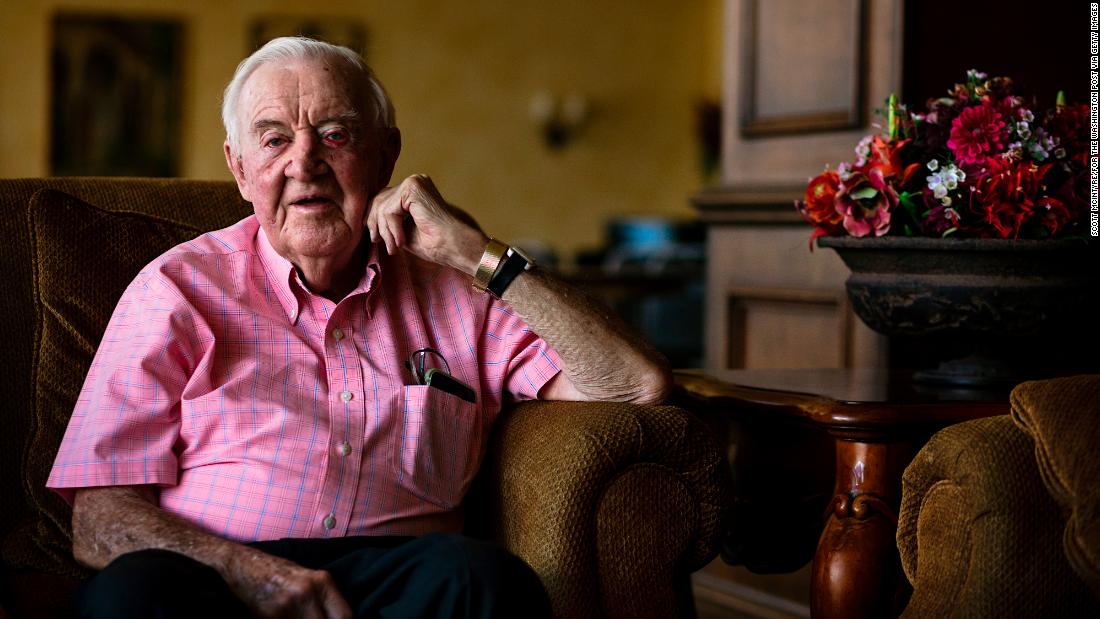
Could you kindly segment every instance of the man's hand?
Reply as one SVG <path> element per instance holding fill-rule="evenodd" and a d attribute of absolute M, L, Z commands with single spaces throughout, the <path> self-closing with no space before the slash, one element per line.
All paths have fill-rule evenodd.
<path fill-rule="evenodd" d="M 545 385 L 540 397 L 546 399 L 628 401 L 642 403 L 662 402 L 671 390 L 671 374 L 666 360 L 605 307 L 543 270 L 536 269 L 520 274 L 502 297 L 527 324 L 558 352 L 563 362 L 562 372 Z M 374 199 L 366 221 L 372 242 L 383 242 L 390 255 L 402 248 L 427 261 L 451 266 L 473 276 L 489 239 L 468 215 L 445 202 L 428 176 L 413 175 L 396 187 L 384 189 Z"/>
<path fill-rule="evenodd" d="M 322 570 L 311 570 L 289 561 L 269 555 L 248 547 L 241 547 L 241 551 L 232 555 L 223 576 L 236 595 L 243 600 L 256 616 L 266 618 L 350 619 L 352 615 L 351 609 L 337 589 L 330 575 Z"/>
<path fill-rule="evenodd" d="M 201 531 L 157 506 L 155 493 L 149 486 L 84 488 L 76 492 L 73 513 L 73 552 L 79 562 L 100 570 L 120 555 L 135 551 L 156 548 L 177 552 L 214 568 L 239 598 L 260 618 L 301 617 L 331 619 L 351 619 L 352 613 L 327 572 L 307 569 L 294 563 Z"/>
<path fill-rule="evenodd" d="M 434 263 L 450 266 L 470 275 L 475 273 L 488 239 L 469 215 L 446 203 L 430 178 L 424 175 L 415 175 L 407 178 L 398 186 L 384 189 L 374 198 L 366 223 L 372 242 L 382 242 L 390 255 L 402 248 L 419 257 Z"/>

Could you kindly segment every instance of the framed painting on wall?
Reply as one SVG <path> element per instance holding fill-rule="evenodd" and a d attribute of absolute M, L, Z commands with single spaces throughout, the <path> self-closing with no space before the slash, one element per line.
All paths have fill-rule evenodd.
<path fill-rule="evenodd" d="M 860 127 L 863 123 L 866 74 L 866 38 L 867 0 L 743 0 L 742 37 L 741 134 L 749 138 L 820 131 L 834 131 Z"/>
<path fill-rule="evenodd" d="M 183 26 L 174 20 L 62 13 L 52 20 L 51 70 L 50 169 L 53 175 L 138 176 L 175 176 L 179 174 L 182 59 L 181 54 Z"/>
<path fill-rule="evenodd" d="M 363 22 L 353 18 L 330 16 L 317 17 L 311 16 L 264 16 L 253 21 L 250 30 L 250 45 L 249 54 L 272 39 L 283 36 L 303 36 L 347 47 L 357 52 L 362 56 L 366 57 L 367 32 Z"/>

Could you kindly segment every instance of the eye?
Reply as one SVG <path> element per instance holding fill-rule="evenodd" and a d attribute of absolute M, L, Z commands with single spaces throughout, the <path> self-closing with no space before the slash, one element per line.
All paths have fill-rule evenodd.
<path fill-rule="evenodd" d="M 346 144 L 349 140 L 349 135 L 346 131 L 339 129 L 333 129 L 335 130 L 328 131 L 323 134 L 323 139 L 326 144 L 334 146 L 338 146 Z"/>
<path fill-rule="evenodd" d="M 272 136 L 262 143 L 265 148 L 278 148 L 286 144 L 286 140 L 282 137 L 278 136 Z"/>

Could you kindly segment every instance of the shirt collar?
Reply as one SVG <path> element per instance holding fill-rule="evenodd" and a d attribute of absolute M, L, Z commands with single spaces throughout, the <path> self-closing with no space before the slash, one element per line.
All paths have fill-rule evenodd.
<path fill-rule="evenodd" d="M 301 281 L 298 273 L 293 264 L 275 250 L 262 227 L 258 226 L 256 241 L 257 252 L 273 286 L 278 300 L 291 324 L 296 324 L 301 311 L 300 294 L 313 295 Z M 370 243 L 370 253 L 367 266 L 357 286 L 348 296 L 370 292 L 374 281 L 381 271 L 378 244 Z"/>

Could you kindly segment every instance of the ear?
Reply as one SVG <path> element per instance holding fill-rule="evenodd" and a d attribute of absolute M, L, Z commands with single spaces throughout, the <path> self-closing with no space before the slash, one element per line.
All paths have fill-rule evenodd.
<path fill-rule="evenodd" d="M 387 186 L 390 182 L 398 158 L 401 150 L 401 138 L 400 131 L 395 127 L 383 130 L 381 154 L 381 158 L 378 171 L 378 179 L 377 187 L 381 188 Z"/>
<path fill-rule="evenodd" d="M 232 152 L 231 144 L 227 140 L 224 144 L 224 152 L 227 164 L 238 186 L 239 191 L 245 201 L 251 202 L 249 185 L 245 176 L 240 156 Z"/>

